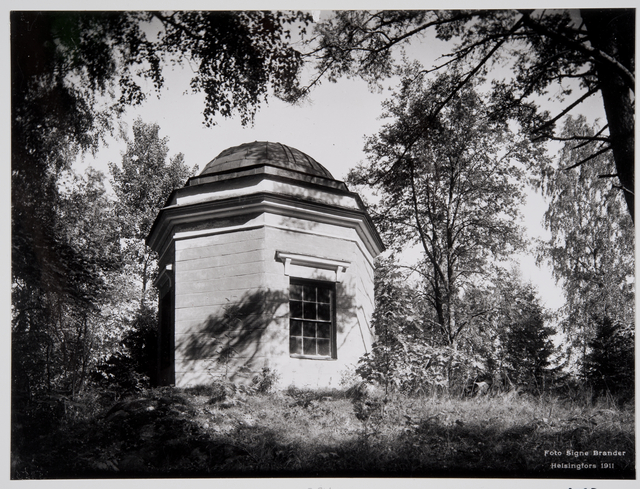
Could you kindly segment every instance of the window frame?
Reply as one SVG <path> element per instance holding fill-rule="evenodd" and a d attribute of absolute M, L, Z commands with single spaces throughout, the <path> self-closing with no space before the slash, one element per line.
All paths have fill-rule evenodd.
<path fill-rule="evenodd" d="M 336 296 L 337 290 L 335 282 L 329 281 L 309 279 L 294 277 L 290 277 L 288 290 L 289 294 L 288 306 L 289 306 L 288 336 L 289 340 L 289 354 L 290 358 L 315 360 L 320 361 L 330 361 L 337 360 L 337 347 L 336 306 Z M 321 286 L 329 290 L 331 294 L 330 306 L 331 310 L 330 315 L 330 332 L 329 336 L 330 344 L 330 354 L 326 356 L 322 355 L 312 355 L 301 353 L 293 353 L 291 350 L 291 340 L 292 336 L 291 331 L 292 320 L 305 321 L 309 321 L 309 319 L 293 317 L 291 313 L 291 285 L 311 285 L 315 287 Z M 310 320 L 313 321 L 322 321 L 320 320 Z"/>

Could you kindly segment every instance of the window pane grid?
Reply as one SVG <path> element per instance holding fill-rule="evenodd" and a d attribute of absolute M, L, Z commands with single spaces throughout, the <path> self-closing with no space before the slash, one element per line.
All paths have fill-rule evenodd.
<path fill-rule="evenodd" d="M 297 355 L 327 357 L 331 357 L 332 306 L 333 291 L 330 286 L 319 284 L 290 284 L 290 354 Z"/>

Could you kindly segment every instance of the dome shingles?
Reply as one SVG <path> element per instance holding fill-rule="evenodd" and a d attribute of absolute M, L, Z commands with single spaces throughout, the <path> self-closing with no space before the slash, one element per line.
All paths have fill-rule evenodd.
<path fill-rule="evenodd" d="M 322 165 L 306 154 L 294 148 L 278 143 L 256 141 L 229 148 L 225 150 L 205 166 L 200 176 L 251 167 L 257 165 L 268 165 L 333 179 L 331 173 Z"/>

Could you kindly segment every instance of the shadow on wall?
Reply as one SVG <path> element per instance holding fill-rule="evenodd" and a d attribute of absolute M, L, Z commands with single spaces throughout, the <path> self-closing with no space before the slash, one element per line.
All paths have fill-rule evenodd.
<path fill-rule="evenodd" d="M 346 333 L 346 325 L 352 325 L 357 319 L 355 299 L 352 295 L 348 293 L 345 285 L 341 283 L 336 283 L 336 306 L 337 312 L 336 323 L 337 321 L 336 327 L 338 335 L 338 350 L 341 345 L 341 337 L 343 342 L 346 340 L 347 336 L 340 333 Z"/>
<path fill-rule="evenodd" d="M 176 373 L 184 375 L 198 383 L 204 383 L 216 379 L 240 383 L 248 383 L 266 366 L 270 365 L 270 360 L 289 355 L 289 293 L 278 290 L 274 291 L 268 289 L 244 293 L 236 302 L 229 301 L 226 305 L 221 307 L 219 313 L 210 315 L 199 328 L 188 334 L 176 337 Z M 337 314 L 338 352 L 348 335 L 344 326 L 350 324 L 357 328 L 357 319 L 353 297 L 346 293 L 338 283 L 336 304 Z M 351 333 L 360 336 L 360 332 L 354 331 Z"/>
<path fill-rule="evenodd" d="M 282 338 L 286 339 L 285 320 L 288 316 L 288 294 L 267 289 L 253 292 L 246 292 L 239 300 L 222 305 L 219 313 L 210 315 L 200 328 L 182 338 L 176 338 L 177 357 L 182 357 L 182 366 L 176 365 L 177 369 L 190 374 L 197 373 L 203 379 L 223 378 L 234 382 L 250 380 L 265 364 L 267 358 L 271 352 L 281 346 Z M 207 371 L 196 372 L 198 369 Z"/>

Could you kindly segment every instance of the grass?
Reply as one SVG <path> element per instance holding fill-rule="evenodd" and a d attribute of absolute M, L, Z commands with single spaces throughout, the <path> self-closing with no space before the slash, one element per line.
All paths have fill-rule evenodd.
<path fill-rule="evenodd" d="M 317 392 L 294 389 L 268 394 L 238 389 L 230 385 L 212 385 L 185 389 L 167 388 L 153 389 L 115 401 L 105 394 L 86 393 L 87 400 L 69 406 L 62 420 L 55 428 L 33 432 L 23 423 L 17 423 L 13 431 L 12 478 L 237 477 L 378 477 L 382 476 L 563 478 L 618 479 L 635 477 L 634 407 L 620 408 L 608 402 L 586 403 L 506 395 L 465 399 L 397 396 L 386 402 L 380 396 L 340 391 Z M 593 456 L 593 451 L 625 451 L 625 455 Z M 579 463 L 596 464 L 597 469 L 575 469 Z M 571 469 L 552 468 L 552 464 L 575 464 Z M 589 454 L 569 456 L 567 450 Z M 602 464 L 613 464 L 613 468 L 602 468 Z"/>

